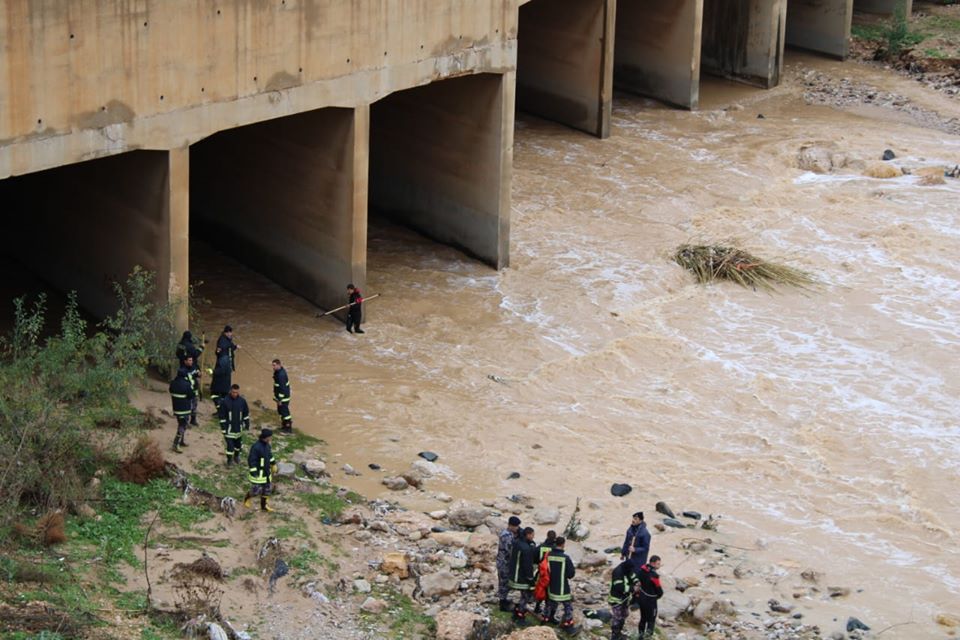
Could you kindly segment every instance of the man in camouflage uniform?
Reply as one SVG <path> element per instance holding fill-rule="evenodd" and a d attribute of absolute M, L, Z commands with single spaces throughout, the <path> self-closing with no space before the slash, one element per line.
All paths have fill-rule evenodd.
<path fill-rule="evenodd" d="M 498 587 L 497 596 L 499 600 L 499 607 L 501 611 L 512 611 L 513 607 L 508 598 L 508 582 L 511 568 L 510 563 L 514 543 L 517 538 L 521 520 L 515 516 L 511 516 L 508 521 L 508 526 L 500 532 L 496 565 L 498 577 Z"/>
<path fill-rule="evenodd" d="M 611 625 L 612 631 L 611 640 L 622 640 L 626 637 L 621 633 L 629 614 L 629 606 L 634 596 L 638 584 L 638 580 L 631 559 L 623 560 L 613 571 L 608 599 L 611 609 Z"/>

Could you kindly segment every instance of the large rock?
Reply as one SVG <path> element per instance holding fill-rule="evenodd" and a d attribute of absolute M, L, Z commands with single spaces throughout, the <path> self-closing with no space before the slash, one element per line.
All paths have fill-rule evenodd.
<path fill-rule="evenodd" d="M 554 630 L 548 627 L 542 626 L 538 626 L 514 631 L 504 638 L 504 640 L 557 640 L 558 636 Z"/>
<path fill-rule="evenodd" d="M 353 585 L 354 590 L 361 594 L 366 593 L 370 593 L 372 589 L 371 585 L 367 580 L 363 579 L 354 580 Z"/>
<path fill-rule="evenodd" d="M 277 470 L 276 474 L 281 477 L 293 477 L 296 472 L 296 467 L 293 463 L 285 462 L 281 462 L 277 464 Z"/>
<path fill-rule="evenodd" d="M 389 489 L 395 491 L 401 491 L 408 488 L 409 484 L 403 477 L 387 477 L 380 482 Z"/>
<path fill-rule="evenodd" d="M 487 508 L 475 506 L 465 503 L 459 503 L 448 511 L 448 519 L 450 523 L 458 526 L 469 527 L 477 527 L 483 523 L 489 512 Z"/>
<path fill-rule="evenodd" d="M 946 613 L 940 613 L 935 618 L 935 622 L 940 625 L 949 628 L 953 628 L 960 627 L 960 616 L 958 616 Z"/>
<path fill-rule="evenodd" d="M 675 518 L 676 517 L 674 513 L 670 507 L 665 503 L 665 502 L 661 501 L 656 503 L 655 510 L 659 513 L 671 518 Z"/>
<path fill-rule="evenodd" d="M 864 175 L 869 177 L 881 179 L 888 179 L 898 177 L 904 174 L 899 167 L 894 165 L 880 162 L 875 162 L 867 165 L 866 169 L 864 171 Z"/>
<path fill-rule="evenodd" d="M 443 610 L 436 617 L 436 640 L 475 640 L 481 631 L 483 620 L 479 615 L 465 611 Z"/>
<path fill-rule="evenodd" d="M 735 607 L 731 601 L 709 597 L 705 597 L 695 606 L 692 612 L 692 618 L 697 622 L 701 624 L 705 624 L 720 618 L 727 616 L 735 615 L 736 611 Z"/>
<path fill-rule="evenodd" d="M 675 620 L 688 611 L 692 604 L 691 598 L 677 591 L 665 591 L 664 595 L 658 602 L 658 615 L 666 620 Z"/>
<path fill-rule="evenodd" d="M 616 497 L 622 497 L 628 495 L 632 490 L 632 486 L 628 484 L 624 483 L 616 483 L 612 485 L 610 490 L 612 495 Z"/>
<path fill-rule="evenodd" d="M 454 546 L 463 547 L 467 545 L 469 540 L 473 534 L 467 531 L 445 531 L 441 532 L 431 533 L 430 537 L 442 546 Z"/>
<path fill-rule="evenodd" d="M 420 587 L 424 597 L 444 596 L 457 592 L 459 588 L 460 578 L 448 571 L 441 571 L 436 573 L 424 575 L 420 577 Z"/>
<path fill-rule="evenodd" d="M 376 614 L 383 613 L 388 607 L 387 603 L 383 600 L 372 597 L 367 597 L 361 605 L 360 608 L 364 612 Z"/>
<path fill-rule="evenodd" d="M 584 568 L 591 568 L 605 566 L 607 563 L 607 556 L 601 553 L 589 553 L 580 560 L 577 566 Z"/>
<path fill-rule="evenodd" d="M 831 172 L 834 167 L 832 159 L 837 150 L 834 144 L 828 145 L 816 145 L 802 146 L 799 151 L 797 159 L 797 165 L 799 169 L 820 174 L 826 174 Z"/>
<path fill-rule="evenodd" d="M 304 461 L 303 466 L 304 471 L 309 477 L 316 478 L 321 477 L 325 472 L 326 467 L 325 463 L 317 459 L 312 459 Z"/>
<path fill-rule="evenodd" d="M 409 567 L 406 554 L 402 552 L 387 552 L 384 556 L 381 566 L 381 572 L 391 575 L 396 575 L 401 579 L 409 577 Z"/>
<path fill-rule="evenodd" d="M 531 517 L 536 525 L 547 525 L 556 524 L 560 518 L 560 513 L 558 509 L 554 508 L 541 507 L 541 508 L 535 510 Z"/>

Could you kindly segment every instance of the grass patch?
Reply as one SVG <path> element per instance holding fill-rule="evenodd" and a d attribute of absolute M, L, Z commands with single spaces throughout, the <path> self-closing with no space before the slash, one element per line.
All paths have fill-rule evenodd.
<path fill-rule="evenodd" d="M 351 504 L 363 503 L 364 498 L 353 492 L 349 492 L 343 497 L 338 496 L 335 490 L 328 488 L 324 488 L 320 492 L 312 493 L 301 492 L 293 495 L 318 518 L 335 519 Z"/>
<path fill-rule="evenodd" d="M 876 41 L 883 40 L 885 37 L 886 27 L 881 24 L 854 24 L 851 28 L 851 32 L 854 37 L 863 40 L 872 40 Z"/>
<path fill-rule="evenodd" d="M 211 517 L 210 512 L 203 508 L 182 503 L 179 491 L 163 478 L 155 479 L 144 485 L 125 483 L 112 478 L 105 478 L 102 485 L 103 505 L 99 518 L 79 521 L 71 519 L 67 528 L 70 544 L 87 557 L 97 556 L 109 567 L 121 561 L 135 567 L 140 566 L 135 547 L 143 541 L 145 531 L 142 520 L 147 513 L 157 510 L 159 522 L 187 530 L 194 525 Z"/>
<path fill-rule="evenodd" d="M 321 554 L 315 550 L 308 548 L 302 548 L 287 559 L 287 565 L 299 575 L 304 575 L 316 573 L 316 569 L 324 560 Z"/>
<path fill-rule="evenodd" d="M 374 614 L 362 613 L 361 618 L 368 622 L 379 622 L 387 627 L 385 637 L 397 640 L 408 638 L 433 637 L 436 632 L 436 624 L 434 619 L 424 614 L 410 598 L 393 588 L 377 586 L 373 592 L 375 596 L 384 600 L 389 606 L 383 614 Z"/>

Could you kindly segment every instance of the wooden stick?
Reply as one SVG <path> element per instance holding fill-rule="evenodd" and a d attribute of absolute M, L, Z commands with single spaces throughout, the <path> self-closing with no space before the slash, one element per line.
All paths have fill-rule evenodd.
<path fill-rule="evenodd" d="M 317 317 L 323 317 L 348 308 L 359 303 L 355 302 L 353 303 L 349 303 L 336 308 L 318 315 Z M 364 302 L 380 297 L 381 294 L 375 294 L 367 298 L 364 298 L 363 301 Z"/>

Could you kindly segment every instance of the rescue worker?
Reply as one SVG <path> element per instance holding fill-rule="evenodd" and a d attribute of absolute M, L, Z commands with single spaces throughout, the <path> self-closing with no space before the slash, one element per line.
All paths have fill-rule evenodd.
<path fill-rule="evenodd" d="M 557 536 L 556 532 L 553 530 L 549 530 L 543 543 L 540 544 L 538 548 L 538 566 L 546 555 L 553 549 Z M 542 618 L 541 611 L 543 607 L 544 601 L 537 600 L 534 609 L 534 613 Z"/>
<path fill-rule="evenodd" d="M 631 601 L 636 592 L 638 581 L 632 562 L 628 560 L 624 560 L 613 570 L 608 598 L 611 609 L 611 625 L 612 631 L 611 640 L 624 640 L 623 628 L 628 617 Z"/>
<path fill-rule="evenodd" d="M 202 395 L 200 377 L 201 379 L 201 369 L 200 365 L 201 355 L 204 349 L 202 344 L 195 343 L 192 335 L 190 331 L 184 331 L 181 339 L 176 348 L 176 354 L 181 366 L 185 366 L 188 358 L 192 359 L 192 366 L 189 367 L 194 388 L 195 396 L 192 402 L 191 408 L 190 425 L 194 426 L 198 426 L 197 417 L 197 407 Z"/>
<path fill-rule="evenodd" d="M 571 558 L 564 552 L 565 540 L 564 536 L 555 537 L 554 547 L 547 556 L 550 576 L 545 611 L 542 617 L 542 622 L 555 622 L 555 616 L 558 606 L 563 605 L 563 614 L 560 625 L 561 629 L 568 633 L 572 634 L 577 632 L 574 626 L 572 600 L 572 595 L 569 580 L 575 576 L 575 567 Z"/>
<path fill-rule="evenodd" d="M 349 300 L 349 305 L 347 311 L 346 327 L 348 332 L 354 332 L 358 334 L 366 333 L 361 328 L 363 299 L 361 291 L 352 284 L 348 284 L 347 289 Z"/>
<path fill-rule="evenodd" d="M 281 420 L 281 433 L 288 434 L 292 434 L 292 418 L 289 405 L 291 397 L 291 390 L 288 376 L 279 359 L 272 360 L 273 374 L 274 398 L 277 405 L 277 410 Z"/>
<path fill-rule="evenodd" d="M 191 401 L 194 397 L 193 385 L 187 374 L 185 367 L 181 367 L 176 376 L 169 386 L 169 391 L 171 396 L 173 412 L 177 422 L 177 432 L 172 448 L 174 452 L 180 453 L 183 446 L 187 446 L 184 440 L 186 430 L 191 411 Z"/>
<path fill-rule="evenodd" d="M 661 565 L 661 558 L 654 554 L 649 562 L 644 564 L 638 573 L 638 599 L 641 615 L 641 619 L 639 623 L 639 639 L 653 638 L 657 616 L 657 601 L 664 595 L 658 571 Z"/>
<path fill-rule="evenodd" d="M 230 358 L 227 352 L 223 352 L 219 356 L 215 367 L 211 372 L 210 396 L 218 412 L 222 399 L 228 395 L 232 384 L 232 370 Z"/>
<path fill-rule="evenodd" d="M 508 584 L 509 588 L 520 591 L 520 596 L 513 613 L 513 621 L 520 626 L 526 624 L 527 606 L 532 596 L 536 579 L 537 559 L 537 549 L 534 539 L 535 530 L 527 526 L 523 531 L 521 536 L 514 542 L 511 560 L 511 572 Z"/>
<path fill-rule="evenodd" d="M 248 456 L 249 479 L 251 486 L 244 498 L 243 504 L 247 508 L 251 507 L 251 499 L 255 496 L 260 496 L 260 511 L 273 512 L 268 503 L 269 497 L 272 491 L 272 475 L 276 466 L 271 447 L 272 430 L 268 428 L 263 428 L 260 433 L 258 440 L 252 446 Z"/>
<path fill-rule="evenodd" d="M 182 373 L 190 381 L 194 394 L 190 401 L 190 407 L 189 424 L 192 426 L 198 426 L 197 417 L 197 411 L 199 400 L 200 391 L 199 382 L 199 370 L 192 356 L 187 355 L 181 362 L 181 366 L 179 367 L 178 374 Z"/>
<path fill-rule="evenodd" d="M 498 579 L 498 585 L 497 594 L 500 610 L 504 612 L 512 610 L 512 605 L 508 597 L 508 584 L 510 573 L 513 546 L 518 537 L 521 520 L 515 516 L 510 516 L 507 527 L 500 531 L 498 538 L 498 550 L 496 560 Z"/>
<path fill-rule="evenodd" d="M 242 430 L 250 430 L 250 416 L 247 402 L 240 394 L 239 385 L 233 384 L 228 395 L 222 399 L 218 411 L 220 426 L 225 442 L 226 466 L 239 463 L 242 447 Z"/>
<path fill-rule="evenodd" d="M 639 571 L 640 567 L 646 563 L 650 547 L 651 537 L 644 521 L 644 516 L 643 512 L 637 512 L 633 514 L 631 524 L 627 529 L 623 545 L 621 551 L 621 560 L 629 559 L 633 563 L 635 573 Z"/>
<path fill-rule="evenodd" d="M 220 356 L 225 353 L 229 355 L 229 359 L 231 371 L 235 371 L 235 353 L 241 346 L 233 342 L 233 331 L 231 325 L 226 325 L 223 330 L 222 334 L 218 337 L 215 354 L 219 361 Z"/>

